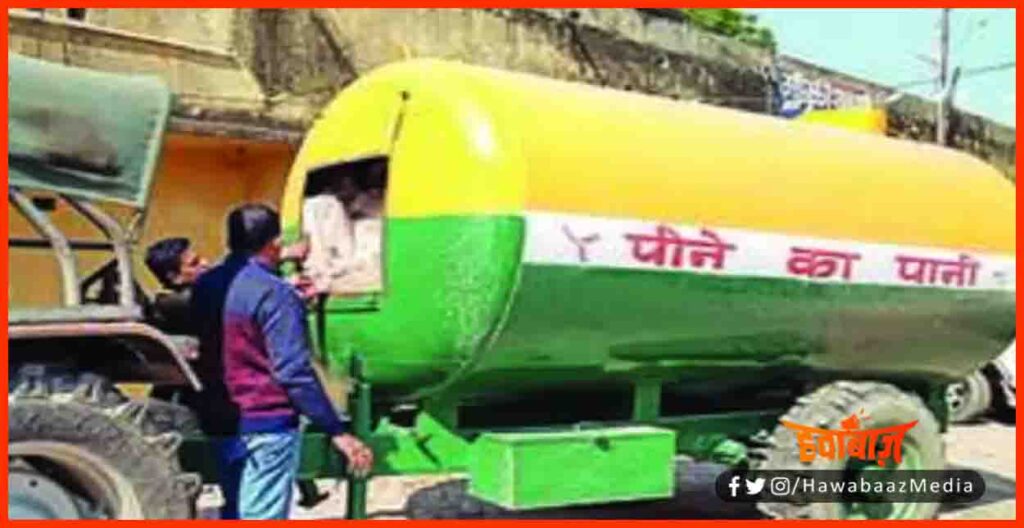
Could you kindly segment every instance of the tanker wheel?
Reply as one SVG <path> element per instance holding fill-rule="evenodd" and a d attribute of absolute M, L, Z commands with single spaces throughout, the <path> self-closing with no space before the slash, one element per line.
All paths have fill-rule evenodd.
<path fill-rule="evenodd" d="M 23 366 L 9 381 L 8 417 L 9 435 L 8 514 L 10 518 L 48 519 L 58 518 L 153 519 L 180 519 L 193 517 L 200 481 L 198 476 L 181 472 L 177 457 L 181 434 L 162 430 L 152 421 L 144 402 L 128 400 L 102 377 L 37 365 Z"/>
<path fill-rule="evenodd" d="M 946 400 L 949 407 L 950 421 L 954 423 L 962 423 L 970 421 L 989 411 L 994 404 L 992 387 L 989 380 L 981 370 L 971 373 L 967 378 L 947 386 L 946 393 Z"/>
<path fill-rule="evenodd" d="M 989 386 L 992 392 L 992 404 L 990 410 L 990 415 L 996 420 L 1005 424 L 1016 424 L 1016 407 L 1015 388 L 1012 384 L 1008 383 L 1003 374 L 995 365 L 989 364 L 981 370 L 989 382 Z"/>
<path fill-rule="evenodd" d="M 785 470 L 804 469 L 848 471 L 855 478 L 861 471 L 928 470 L 945 468 L 944 445 L 939 424 L 934 415 L 919 397 L 885 383 L 840 381 L 820 388 L 811 394 L 800 397 L 783 418 L 791 422 L 827 429 L 840 429 L 840 422 L 854 413 L 858 415 L 864 429 L 900 425 L 917 420 L 918 424 L 907 432 L 903 442 L 901 463 L 894 467 L 890 463 L 885 469 L 874 463 L 857 460 L 829 460 L 820 457 L 809 463 L 800 462 L 795 432 L 780 424 L 768 438 L 758 443 L 751 453 L 751 468 L 757 470 Z M 758 503 L 758 510 L 771 517 L 781 519 L 931 519 L 937 515 L 940 503 Z"/>

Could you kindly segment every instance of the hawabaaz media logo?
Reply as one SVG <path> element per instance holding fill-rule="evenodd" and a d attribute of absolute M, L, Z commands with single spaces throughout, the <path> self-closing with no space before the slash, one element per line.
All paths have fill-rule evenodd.
<path fill-rule="evenodd" d="M 716 494 L 726 502 L 784 502 L 800 504 L 815 502 L 959 503 L 964 504 L 977 501 L 984 495 L 985 481 L 978 472 L 970 470 L 942 469 L 934 470 L 900 468 L 902 461 L 902 444 L 907 432 L 917 425 L 917 421 L 874 428 L 862 428 L 863 410 L 843 419 L 836 430 L 808 426 L 781 419 L 782 425 L 795 433 L 800 463 L 808 465 L 819 458 L 840 463 L 818 468 L 811 467 L 761 470 L 737 469 L 723 472 L 716 481 Z M 865 460 L 894 471 L 850 471 L 843 462 L 848 459 Z"/>
<path fill-rule="evenodd" d="M 986 488 L 984 480 L 978 472 L 970 470 L 947 470 L 869 471 L 852 474 L 843 470 L 783 470 L 753 471 L 740 469 L 723 472 L 716 481 L 715 487 L 717 496 L 728 502 L 784 502 L 802 504 L 817 502 L 831 502 L 906 503 L 913 502 L 963 504 L 974 502 L 982 497 Z"/>
<path fill-rule="evenodd" d="M 851 458 L 875 462 L 884 468 L 890 459 L 897 467 L 902 461 L 902 442 L 907 432 L 917 424 L 917 420 L 903 424 L 872 429 L 861 429 L 861 420 L 855 413 L 841 421 L 839 431 L 808 426 L 784 420 L 779 421 L 795 433 L 800 461 L 804 463 L 811 463 L 819 457 L 829 460 L 843 460 Z"/>

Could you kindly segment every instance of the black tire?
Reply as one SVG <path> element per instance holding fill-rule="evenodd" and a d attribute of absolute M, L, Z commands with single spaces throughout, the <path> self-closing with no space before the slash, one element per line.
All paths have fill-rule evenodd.
<path fill-rule="evenodd" d="M 1011 404 L 1007 391 L 1015 391 L 1014 387 L 1010 386 L 1003 380 L 1003 376 L 998 368 L 990 364 L 982 370 L 989 384 L 992 395 L 992 402 L 990 413 L 992 418 L 1001 423 L 1009 425 L 1016 425 L 1016 412 L 1015 405 Z"/>
<path fill-rule="evenodd" d="M 184 405 L 152 397 L 144 401 L 148 416 L 148 422 L 153 429 L 153 433 L 176 432 L 186 436 L 196 434 L 202 434 L 197 416 L 193 411 Z"/>
<path fill-rule="evenodd" d="M 20 368 L 9 380 L 9 455 L 11 460 L 37 471 L 41 481 L 53 481 L 69 496 L 81 498 L 98 517 L 140 519 L 184 519 L 193 517 L 200 481 L 197 475 L 182 473 L 176 456 L 182 435 L 159 426 L 143 402 L 127 399 L 102 377 L 39 365 L 28 365 Z M 46 508 L 32 509 L 31 490 L 23 490 L 28 511 L 45 512 Z"/>
<path fill-rule="evenodd" d="M 439 483 L 417 491 L 407 500 L 406 509 L 409 519 L 483 519 L 505 517 L 509 517 L 509 512 L 495 505 L 487 503 L 475 498 L 467 493 L 468 482 L 464 480 L 454 480 Z"/>
<path fill-rule="evenodd" d="M 904 461 L 908 450 L 917 450 L 919 463 L 917 469 L 945 469 L 944 445 L 938 420 L 918 396 L 884 383 L 839 381 L 822 387 L 810 394 L 801 397 L 782 419 L 795 423 L 827 429 L 840 429 L 840 422 L 854 413 L 861 416 L 861 427 L 867 429 L 898 425 L 917 420 L 918 424 L 907 432 L 903 441 Z M 751 470 L 787 470 L 802 469 L 839 470 L 848 469 L 846 461 L 819 458 L 808 464 L 800 461 L 795 432 L 780 424 L 766 440 L 759 441 L 751 453 Z M 866 510 L 858 510 L 859 506 L 839 503 L 802 503 L 758 503 L 758 509 L 770 517 L 780 519 L 834 519 L 857 518 Z M 940 503 L 921 503 L 904 507 L 882 505 L 883 510 L 875 509 L 869 510 L 875 515 L 885 519 L 887 515 L 898 518 L 931 519 L 937 516 Z"/>

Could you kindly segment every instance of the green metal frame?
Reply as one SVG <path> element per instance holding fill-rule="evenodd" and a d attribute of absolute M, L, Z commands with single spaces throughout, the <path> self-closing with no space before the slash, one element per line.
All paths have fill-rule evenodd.
<path fill-rule="evenodd" d="M 354 434 L 369 443 L 375 454 L 374 476 L 461 473 L 468 472 L 473 441 L 481 434 L 491 432 L 540 432 L 565 430 L 571 427 L 502 428 L 474 429 L 460 427 L 458 420 L 459 402 L 440 398 L 426 402 L 409 427 L 397 425 L 388 417 L 380 417 L 374 429 L 372 388 L 361 376 L 362 367 L 358 357 L 354 357 L 351 373 L 353 390 L 348 399 Z M 591 422 L 575 425 L 576 430 L 644 424 L 672 430 L 676 433 L 676 452 L 694 459 L 733 465 L 743 464 L 746 459 L 746 445 L 739 440 L 774 427 L 785 409 L 774 409 L 677 416 L 661 416 L 661 382 L 650 379 L 637 380 L 633 394 L 632 419 L 624 422 Z M 367 515 L 367 479 L 359 479 L 347 474 L 344 460 L 331 445 L 330 438 L 322 432 L 310 431 L 303 434 L 301 463 L 298 477 L 301 481 L 322 478 L 347 478 L 349 488 L 347 499 L 347 519 L 364 519 Z M 181 454 L 183 464 L 187 470 L 201 473 L 206 481 L 216 481 L 216 463 L 204 437 L 189 437 L 184 443 Z"/>
<path fill-rule="evenodd" d="M 440 398 L 426 402 L 409 427 L 394 424 L 388 416 L 378 418 L 374 429 L 372 386 L 361 377 L 361 361 L 354 356 L 351 374 L 353 380 L 349 406 L 355 434 L 369 443 L 375 454 L 374 476 L 465 473 L 469 471 L 474 440 L 486 433 L 516 432 L 521 433 L 595 429 L 642 424 L 675 431 L 676 453 L 701 461 L 709 461 L 738 467 L 747 462 L 747 447 L 743 440 L 776 427 L 778 418 L 786 409 L 771 409 L 674 416 L 661 416 L 661 382 L 649 378 L 636 380 L 634 387 L 631 419 L 623 422 L 591 422 L 559 427 L 528 427 L 476 429 L 459 426 L 459 402 Z M 303 435 L 299 480 L 312 480 L 318 478 L 344 478 L 348 479 L 347 519 L 363 519 L 367 517 L 367 479 L 357 479 L 346 473 L 344 460 L 331 445 L 330 439 L 324 433 L 310 431 Z M 208 480 L 216 480 L 216 465 L 203 437 L 194 437 L 186 440 L 182 450 L 183 463 L 188 470 L 200 472 Z M 941 391 L 936 391 L 928 398 L 931 408 L 940 409 Z M 945 424 L 944 415 L 938 417 Z"/>
<path fill-rule="evenodd" d="M 475 438 L 482 433 L 501 430 L 476 430 L 458 427 L 458 402 L 439 398 L 426 401 L 411 427 L 402 427 L 394 424 L 386 417 L 382 418 L 373 432 L 368 434 L 372 411 L 370 385 L 359 380 L 350 405 L 357 435 L 368 440 L 374 450 L 377 462 L 373 475 L 396 475 L 450 473 L 465 473 L 468 468 L 471 447 Z M 648 424 L 676 431 L 676 452 L 697 459 L 733 465 L 743 464 L 747 458 L 746 445 L 738 440 L 774 427 L 785 409 L 774 409 L 685 416 L 661 416 L 661 382 L 653 379 L 637 380 L 634 388 L 632 420 L 627 423 L 590 423 L 577 425 L 586 428 Z M 348 519 L 360 519 L 366 516 L 366 481 L 350 478 Z M 515 428 L 514 431 L 541 431 L 567 429 L 554 427 Z M 360 367 L 357 359 L 354 363 L 353 374 L 358 375 Z"/>
<path fill-rule="evenodd" d="M 369 438 L 372 425 L 371 386 L 362 377 L 362 359 L 357 356 L 352 360 L 352 377 L 354 388 L 350 405 L 354 434 L 359 438 L 364 439 Z M 367 478 L 359 478 L 349 475 L 348 482 L 347 509 L 346 514 L 349 519 L 365 519 L 367 515 Z"/>

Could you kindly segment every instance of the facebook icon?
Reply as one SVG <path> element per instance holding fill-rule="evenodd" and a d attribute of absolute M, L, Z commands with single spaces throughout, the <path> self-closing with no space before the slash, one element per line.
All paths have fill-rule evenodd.
<path fill-rule="evenodd" d="M 738 491 L 740 484 L 741 477 L 738 475 L 733 475 L 728 485 L 732 497 L 737 497 Z"/>

